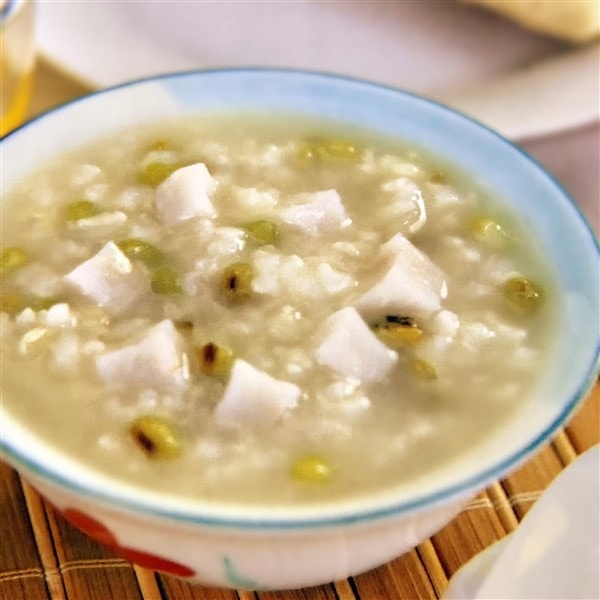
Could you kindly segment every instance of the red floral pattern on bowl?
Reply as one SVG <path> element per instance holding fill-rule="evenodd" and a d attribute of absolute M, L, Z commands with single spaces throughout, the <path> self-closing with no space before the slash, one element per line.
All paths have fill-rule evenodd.
<path fill-rule="evenodd" d="M 180 577 L 192 577 L 196 575 L 194 570 L 182 564 L 155 555 L 131 548 L 119 545 L 113 533 L 103 524 L 80 510 L 72 508 L 68 508 L 59 512 L 67 520 L 87 535 L 106 546 L 116 554 L 147 569 L 156 570 Z"/>

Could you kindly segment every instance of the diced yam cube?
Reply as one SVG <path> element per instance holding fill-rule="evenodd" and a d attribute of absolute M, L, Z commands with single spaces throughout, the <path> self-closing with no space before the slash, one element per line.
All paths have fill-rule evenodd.
<path fill-rule="evenodd" d="M 155 204 L 160 220 L 167 225 L 172 225 L 196 217 L 212 217 L 216 214 L 210 198 L 217 185 L 203 162 L 178 169 L 159 185 L 156 191 Z"/>
<path fill-rule="evenodd" d="M 302 194 L 301 198 L 303 202 L 287 208 L 281 212 L 281 217 L 284 222 L 302 230 L 308 235 L 317 236 L 331 232 L 347 226 L 352 222 L 347 215 L 338 192 L 333 189 L 307 194 Z"/>
<path fill-rule="evenodd" d="M 299 387 L 291 383 L 275 379 L 263 371 L 238 358 L 234 363 L 229 381 L 223 396 L 216 408 L 214 414 L 218 423 L 226 427 L 263 426 L 271 425 L 297 406 L 301 391 Z"/>
<path fill-rule="evenodd" d="M 271 252 L 261 250 L 257 250 L 254 254 L 253 258 L 254 276 L 252 283 L 252 288 L 254 292 L 261 294 L 275 295 L 280 292 L 279 271 L 282 259 L 282 255 Z"/>
<path fill-rule="evenodd" d="M 57 303 L 45 311 L 41 311 L 40 318 L 48 327 L 70 327 L 76 325 L 77 321 L 76 317 L 71 313 L 69 305 L 66 303 Z"/>
<path fill-rule="evenodd" d="M 441 308 L 441 300 L 447 296 L 447 291 L 444 273 L 422 252 L 401 234 L 397 234 L 381 247 L 386 269 L 374 286 L 358 299 L 355 306 L 365 318 L 372 318 L 386 314 L 425 314 L 437 311 Z"/>
<path fill-rule="evenodd" d="M 172 389 L 183 389 L 187 386 L 189 379 L 189 370 L 187 356 L 183 351 L 183 342 L 173 323 L 169 320 L 163 320 L 152 327 L 138 343 L 131 345 L 97 356 L 96 361 L 96 368 L 100 378 L 111 384 L 118 383 L 138 384 L 147 388 Z"/>
<path fill-rule="evenodd" d="M 77 267 L 64 277 L 67 282 L 79 289 L 81 293 L 95 301 L 100 306 L 114 314 L 122 312 L 134 304 L 147 288 L 147 279 L 143 272 L 133 265 L 124 253 L 111 240 L 98 253 Z"/>
<path fill-rule="evenodd" d="M 35 324 L 37 321 L 37 314 L 29 306 L 20 313 L 15 317 L 15 323 L 22 326 L 27 326 Z"/>
<path fill-rule="evenodd" d="M 332 314 L 325 322 L 325 334 L 316 352 L 316 359 L 319 364 L 326 365 L 348 377 L 354 377 L 363 382 L 377 381 L 383 379 L 394 365 L 398 359 L 397 353 L 391 350 L 380 341 L 363 320 L 357 311 L 351 307 L 346 307 Z"/>

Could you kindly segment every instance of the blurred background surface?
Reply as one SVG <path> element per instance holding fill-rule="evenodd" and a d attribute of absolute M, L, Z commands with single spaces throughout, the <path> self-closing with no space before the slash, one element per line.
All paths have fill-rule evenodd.
<path fill-rule="evenodd" d="M 244 1 L 238 2 L 39 2 L 36 7 L 36 39 L 40 58 L 30 115 L 89 90 L 96 89 L 155 74 L 181 70 L 247 66 L 288 67 L 332 72 L 399 87 L 440 100 L 477 118 L 523 146 L 561 181 L 582 209 L 595 232 L 599 233 L 600 91 L 600 49 L 594 35 L 582 45 L 533 31 L 510 19 L 473 5 L 457 2 L 393 2 L 363 1 L 329 2 L 303 0 L 292 2 Z M 537 1 L 533 14 L 540 15 L 562 3 Z M 596 1 L 568 3 L 561 4 L 596 6 L 596 11 L 581 16 L 589 26 L 589 19 L 598 19 Z M 559 13 L 555 19 L 566 22 L 565 15 Z"/>

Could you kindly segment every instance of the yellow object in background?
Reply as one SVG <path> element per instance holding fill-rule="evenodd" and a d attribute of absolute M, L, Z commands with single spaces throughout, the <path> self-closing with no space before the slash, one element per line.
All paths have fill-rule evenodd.
<path fill-rule="evenodd" d="M 517 22 L 525 28 L 572 42 L 580 43 L 595 39 L 600 33 L 600 0 L 463 0 L 468 3 L 479 5 L 494 11 Z"/>
<path fill-rule="evenodd" d="M 0 0 L 0 136 L 4 136 L 22 122 L 25 118 L 31 93 L 32 78 L 35 59 L 34 20 L 34 8 L 32 0 Z"/>

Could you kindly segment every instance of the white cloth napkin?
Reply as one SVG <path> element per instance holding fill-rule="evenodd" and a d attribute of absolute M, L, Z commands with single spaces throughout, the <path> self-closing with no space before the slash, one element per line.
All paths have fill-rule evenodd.
<path fill-rule="evenodd" d="M 535 504 L 514 532 L 475 557 L 454 575 L 443 597 L 444 600 L 490 599 L 517 600 L 559 600 L 600 599 L 600 446 L 596 446 L 583 454 L 561 473 Z"/>

